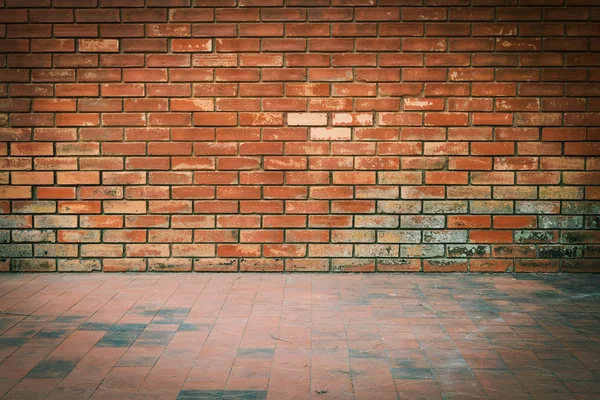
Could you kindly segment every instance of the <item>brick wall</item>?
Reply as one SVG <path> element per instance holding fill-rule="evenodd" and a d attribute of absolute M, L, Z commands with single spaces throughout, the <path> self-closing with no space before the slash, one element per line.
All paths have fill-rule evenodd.
<path fill-rule="evenodd" d="M 0 0 L 0 213 L 0 269 L 18 271 L 256 271 L 596 271 L 600 270 L 600 112 L 600 35 L 600 2 L 589 0 L 285 0 L 245 0 Z"/>

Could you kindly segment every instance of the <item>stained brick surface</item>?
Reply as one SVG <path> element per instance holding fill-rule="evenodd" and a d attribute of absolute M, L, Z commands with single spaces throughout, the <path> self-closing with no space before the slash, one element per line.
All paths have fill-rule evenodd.
<path fill-rule="evenodd" d="M 600 267 L 600 100 L 600 9 L 596 1 L 392 0 L 132 0 L 0 0 L 0 269 L 19 271 L 256 271 L 514 271 L 518 272 L 597 271 Z"/>

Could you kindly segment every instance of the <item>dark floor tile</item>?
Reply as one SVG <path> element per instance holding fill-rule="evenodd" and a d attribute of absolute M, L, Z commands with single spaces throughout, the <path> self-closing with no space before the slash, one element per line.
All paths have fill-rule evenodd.
<path fill-rule="evenodd" d="M 210 390 L 205 391 L 201 390 L 183 390 L 178 394 L 177 400 L 221 400 L 222 398 L 223 391 L 218 390 L 214 390 L 210 391 Z"/>
<path fill-rule="evenodd" d="M 0 348 L 11 347 L 19 347 L 26 343 L 29 339 L 25 337 L 0 337 Z"/>
<path fill-rule="evenodd" d="M 401 380 L 433 380 L 434 376 L 432 370 L 427 368 L 391 368 L 392 375 L 394 379 Z"/>
<path fill-rule="evenodd" d="M 189 312 L 190 308 L 163 308 L 165 309 L 160 309 L 157 314 L 159 316 L 178 316 L 187 315 Z"/>
<path fill-rule="evenodd" d="M 149 357 L 140 356 L 133 359 L 124 360 L 120 360 L 115 366 L 124 367 L 145 367 L 149 366 L 151 367 L 155 365 L 159 357 L 153 357 L 149 356 Z"/>
<path fill-rule="evenodd" d="M 144 330 L 147 326 L 147 324 L 136 324 L 130 323 L 132 324 L 116 324 L 111 327 L 110 331 L 121 332 L 134 332 L 138 331 L 140 332 Z"/>
<path fill-rule="evenodd" d="M 258 390 L 183 390 L 178 394 L 177 400 L 251 400 L 262 400 L 266 399 L 267 392 Z"/>
<path fill-rule="evenodd" d="M 180 324 L 185 320 L 186 316 L 158 316 L 160 315 L 156 316 L 152 319 L 151 324 Z"/>
<path fill-rule="evenodd" d="M 136 331 L 109 331 L 97 342 L 96 347 L 130 347 L 141 333 Z"/>
<path fill-rule="evenodd" d="M 138 316 L 154 316 L 160 311 L 157 309 L 147 309 L 142 307 L 138 307 L 131 310 L 130 313 L 131 313 Z"/>
<path fill-rule="evenodd" d="M 28 373 L 26 377 L 29 378 L 45 379 L 52 378 L 63 378 L 67 376 L 75 366 L 77 363 L 71 360 L 57 359 L 47 358 L 39 363 Z"/>
<path fill-rule="evenodd" d="M 53 322 L 60 323 L 66 323 L 77 322 L 86 319 L 86 317 L 82 316 L 60 316 Z"/>
<path fill-rule="evenodd" d="M 113 324 L 108 324 L 91 322 L 87 322 L 79 326 L 79 330 L 103 331 L 108 331 L 112 328 Z"/>
<path fill-rule="evenodd" d="M 70 331 L 62 330 L 49 330 L 47 331 L 43 331 L 39 332 L 36 336 L 36 338 L 45 339 L 56 339 L 62 337 Z"/>
<path fill-rule="evenodd" d="M 169 343 L 175 334 L 174 332 L 152 331 L 145 331 L 139 335 L 135 341 L 135 346 L 146 347 L 166 347 Z"/>
<path fill-rule="evenodd" d="M 266 399 L 267 392 L 263 391 L 255 390 L 227 390 L 223 391 L 222 400 L 262 400 Z"/>
<path fill-rule="evenodd" d="M 182 323 L 179 328 L 178 330 L 181 331 L 198 331 L 209 332 L 212 330 L 213 326 L 212 324 L 198 324 Z"/>
<path fill-rule="evenodd" d="M 242 358 L 271 358 L 274 356 L 275 350 L 271 348 L 239 348 L 237 352 L 237 357 Z"/>

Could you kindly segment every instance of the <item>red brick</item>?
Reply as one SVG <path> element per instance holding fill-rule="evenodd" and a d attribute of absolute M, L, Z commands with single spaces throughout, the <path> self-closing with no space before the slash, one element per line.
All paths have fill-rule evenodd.
<path fill-rule="evenodd" d="M 474 7 L 464 7 L 464 1 L 397 2 L 384 0 L 375 5 L 370 0 L 288 0 L 239 0 L 101 0 L 25 0 L 10 0 L 0 14 L 1 57 L 0 68 L 0 179 L 3 186 L 0 212 L 7 215 L 5 231 L 31 224 L 36 213 L 36 226 L 64 227 L 59 240 L 85 243 L 80 251 L 89 261 L 51 260 L 60 269 L 122 271 L 266 271 L 328 271 L 440 271 L 482 272 L 573 271 L 590 269 L 582 260 L 537 260 L 539 243 L 511 245 L 512 238 L 537 227 L 539 213 L 588 213 L 586 201 L 598 200 L 600 116 L 599 40 L 595 39 L 600 12 L 574 3 L 561 8 L 528 0 L 525 8 L 492 0 L 477 0 Z M 379 258 L 381 246 L 353 244 L 374 242 L 364 224 L 396 226 L 399 211 L 419 214 L 440 208 L 440 215 L 415 215 L 420 224 L 439 216 L 443 228 L 469 230 L 470 241 L 489 244 L 488 258 L 473 260 L 421 259 L 423 245 L 406 248 L 412 259 Z M 373 254 L 371 258 L 352 260 L 352 256 Z M 77 228 L 98 230 L 75 235 Z M 550 239 L 559 242 L 558 230 Z"/>
<path fill-rule="evenodd" d="M 171 42 L 171 48 L 173 52 L 192 52 L 196 53 L 201 52 L 210 52 L 212 49 L 212 39 L 173 39 Z"/>
<path fill-rule="evenodd" d="M 537 228 L 537 218 L 534 216 L 493 216 L 493 227 L 497 229 L 533 229 Z"/>
<path fill-rule="evenodd" d="M 119 41 L 114 39 L 79 39 L 78 43 L 78 47 L 80 52 L 92 52 L 96 53 L 101 52 L 119 52 Z"/>
<path fill-rule="evenodd" d="M 513 260 L 477 260 L 473 259 L 469 261 L 469 272 L 511 272 L 513 267 Z"/>
<path fill-rule="evenodd" d="M 559 268 L 559 260 L 546 260 L 536 259 L 534 260 L 516 260 L 515 265 L 515 271 L 518 272 L 534 273 L 537 272 L 558 272 Z"/>
<path fill-rule="evenodd" d="M 468 270 L 467 261 L 462 260 L 444 259 L 438 260 L 433 259 L 429 260 L 423 260 L 423 272 L 467 272 Z"/>
<path fill-rule="evenodd" d="M 509 230 L 504 231 L 494 230 L 471 230 L 469 234 L 469 243 L 512 243 L 513 239 L 513 232 Z"/>

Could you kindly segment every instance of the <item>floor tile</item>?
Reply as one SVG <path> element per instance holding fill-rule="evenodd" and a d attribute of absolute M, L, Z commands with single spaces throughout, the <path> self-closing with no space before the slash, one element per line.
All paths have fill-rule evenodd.
<path fill-rule="evenodd" d="M 8 292 L 0 291 L 0 309 L 20 314 L 0 314 L 0 397 L 55 400 L 90 399 L 174 400 L 178 399 L 277 400 L 290 398 L 351 400 L 426 399 L 597 399 L 600 392 L 600 277 L 593 275 L 445 275 L 225 274 L 157 275 L 6 274 L 0 278 L 24 280 Z M 82 289 L 75 294 L 64 291 L 79 285 Z"/>

